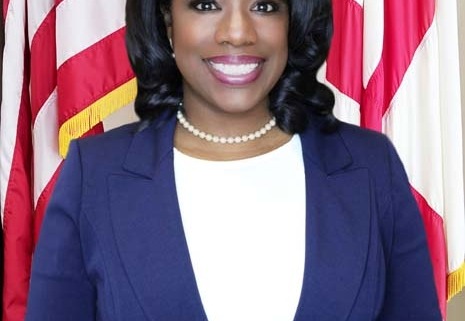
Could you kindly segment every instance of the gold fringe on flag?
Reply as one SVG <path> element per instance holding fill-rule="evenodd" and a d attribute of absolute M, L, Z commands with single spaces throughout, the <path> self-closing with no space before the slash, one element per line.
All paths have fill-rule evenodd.
<path fill-rule="evenodd" d="M 134 78 L 110 92 L 84 109 L 61 125 L 59 132 L 59 152 L 62 157 L 65 158 L 69 148 L 69 144 L 72 140 L 81 136 L 87 132 L 112 113 L 134 101 L 137 90 L 136 79 Z"/>
<path fill-rule="evenodd" d="M 465 263 L 463 263 L 460 268 L 450 273 L 447 277 L 447 298 L 448 302 L 451 299 L 465 288 Z"/>

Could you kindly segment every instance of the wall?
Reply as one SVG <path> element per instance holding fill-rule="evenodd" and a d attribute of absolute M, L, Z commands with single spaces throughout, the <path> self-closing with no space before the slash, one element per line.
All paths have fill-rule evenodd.
<path fill-rule="evenodd" d="M 451 300 L 448 305 L 448 314 L 447 321 L 464 321 L 465 319 L 465 293 L 463 290 L 462 292 Z"/>

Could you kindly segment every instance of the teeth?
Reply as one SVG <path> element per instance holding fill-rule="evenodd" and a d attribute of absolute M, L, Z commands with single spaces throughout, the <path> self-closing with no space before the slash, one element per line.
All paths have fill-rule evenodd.
<path fill-rule="evenodd" d="M 247 74 L 251 72 L 258 67 L 259 63 L 239 64 L 228 64 L 216 63 L 210 62 L 211 66 L 216 70 L 224 74 L 234 76 L 239 76 Z"/>

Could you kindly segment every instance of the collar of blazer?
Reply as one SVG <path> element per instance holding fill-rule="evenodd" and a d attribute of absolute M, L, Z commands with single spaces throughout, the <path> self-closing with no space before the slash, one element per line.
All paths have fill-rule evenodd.
<path fill-rule="evenodd" d="M 364 168 L 351 168 L 352 158 L 339 131 L 328 134 L 321 133 L 316 127 L 310 127 L 301 136 L 304 159 L 307 197 L 306 202 L 306 247 L 305 270 L 300 301 L 295 321 L 307 320 L 334 321 L 368 319 L 364 313 L 372 313 L 373 302 L 366 302 L 374 299 L 373 290 L 383 286 L 383 282 L 372 275 L 379 270 L 378 260 L 369 264 L 369 258 L 379 258 L 375 255 L 370 255 L 369 240 L 377 241 L 377 235 L 370 235 L 373 214 L 368 170 Z M 143 130 L 135 133 L 126 156 L 124 169 L 134 175 L 113 175 L 109 181 L 110 205 L 114 231 L 122 261 L 135 292 L 149 320 L 176 320 L 180 321 L 207 320 L 198 292 L 185 238 L 177 199 L 172 158 L 173 138 L 176 122 L 173 116 L 155 122 Z M 362 282 L 367 279 L 375 278 L 376 282 Z M 362 306 L 361 312 L 356 308 L 357 302 Z M 369 290 L 360 290 L 368 285 Z"/>

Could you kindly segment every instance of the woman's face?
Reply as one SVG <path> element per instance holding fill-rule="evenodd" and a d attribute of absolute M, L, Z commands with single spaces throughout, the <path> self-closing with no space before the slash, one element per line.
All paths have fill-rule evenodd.
<path fill-rule="evenodd" d="M 288 8 L 285 0 L 172 0 L 171 15 L 171 26 L 168 31 L 172 41 L 178 67 L 184 79 L 184 99 L 186 106 L 230 113 L 242 113 L 259 108 L 266 109 L 268 104 L 268 94 L 280 77 L 287 63 L 288 49 Z"/>

